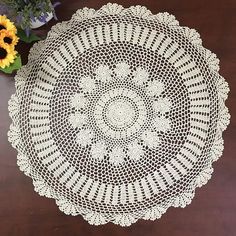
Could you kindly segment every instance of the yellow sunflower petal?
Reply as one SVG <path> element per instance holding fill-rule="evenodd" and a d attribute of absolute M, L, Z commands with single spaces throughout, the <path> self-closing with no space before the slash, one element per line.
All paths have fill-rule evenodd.
<path fill-rule="evenodd" d="M 16 57 L 17 52 L 13 48 L 8 45 L 0 43 L 0 68 L 1 68 L 5 69 L 4 68 L 9 66 L 10 64 L 14 62 L 14 60 Z"/>
<path fill-rule="evenodd" d="M 4 29 L 5 30 L 1 30 L 0 33 L 0 43 L 7 44 L 10 46 L 14 47 L 17 43 L 18 43 L 19 39 L 15 34 L 13 31 L 9 31 Z"/>
<path fill-rule="evenodd" d="M 4 30 L 13 31 L 16 35 L 17 31 L 17 30 L 14 24 L 4 15 L 0 15 L 0 30 L 6 29 Z"/>

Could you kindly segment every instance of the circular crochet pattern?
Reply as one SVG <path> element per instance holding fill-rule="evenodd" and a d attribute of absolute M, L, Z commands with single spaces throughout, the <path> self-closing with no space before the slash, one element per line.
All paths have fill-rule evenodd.
<path fill-rule="evenodd" d="M 110 164 L 117 165 L 122 164 L 127 159 L 134 160 L 138 160 L 145 155 L 145 147 L 150 149 L 157 148 L 160 144 L 159 136 L 171 129 L 171 123 L 167 114 L 170 112 L 171 102 L 167 97 L 161 97 L 165 87 L 163 83 L 157 79 L 149 82 L 149 71 L 140 67 L 136 68 L 132 72 L 131 67 L 128 63 L 122 62 L 115 65 L 114 71 L 104 64 L 98 66 L 93 73 L 96 76 L 81 77 L 79 84 L 82 90 L 71 95 L 70 104 L 72 113 L 68 117 L 69 122 L 76 133 L 76 142 L 81 147 L 90 148 L 90 157 L 96 160 L 104 160 L 107 155 Z"/>
<path fill-rule="evenodd" d="M 46 40 L 36 43 L 31 50 L 28 64 L 18 71 L 15 79 L 16 92 L 9 101 L 9 112 L 13 121 L 8 136 L 11 143 L 18 151 L 17 162 L 21 170 L 32 178 L 35 189 L 40 195 L 55 199 L 61 211 L 71 215 L 80 215 L 91 224 L 98 225 L 110 222 L 127 227 L 139 219 L 156 220 L 170 207 L 184 207 L 189 204 L 194 196 L 195 189 L 207 183 L 213 173 L 212 164 L 222 155 L 223 149 L 222 133 L 229 123 L 229 114 L 225 104 L 229 88 L 223 77 L 219 73 L 219 61 L 215 54 L 204 48 L 199 35 L 195 30 L 180 26 L 175 17 L 167 13 L 152 14 L 149 10 L 141 6 L 126 8 L 116 4 L 108 4 L 97 10 L 85 8 L 76 12 L 70 21 L 60 23 L 52 27 Z"/>

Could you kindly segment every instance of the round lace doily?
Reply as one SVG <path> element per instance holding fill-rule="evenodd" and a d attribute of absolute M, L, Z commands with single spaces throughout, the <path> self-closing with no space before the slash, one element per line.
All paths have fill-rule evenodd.
<path fill-rule="evenodd" d="M 107 4 L 97 11 L 86 8 L 77 11 L 70 21 L 59 23 L 49 32 L 47 39 L 34 45 L 30 52 L 29 61 L 16 75 L 16 92 L 9 102 L 9 111 L 13 121 L 9 133 L 9 140 L 18 151 L 17 162 L 21 170 L 33 179 L 35 190 L 41 195 L 55 199 L 60 209 L 67 214 L 81 215 L 91 224 L 97 225 L 112 222 L 126 227 L 140 219 L 157 220 L 170 206 L 184 207 L 191 202 L 196 188 L 206 184 L 213 172 L 212 163 L 221 156 L 223 149 L 222 133 L 229 123 L 229 114 L 225 104 L 229 88 L 223 77 L 219 75 L 219 61 L 215 55 L 203 47 L 199 34 L 194 30 L 187 27 L 181 27 L 173 15 L 166 13 L 153 14 L 143 6 L 135 6 L 126 9 L 116 4 Z"/>

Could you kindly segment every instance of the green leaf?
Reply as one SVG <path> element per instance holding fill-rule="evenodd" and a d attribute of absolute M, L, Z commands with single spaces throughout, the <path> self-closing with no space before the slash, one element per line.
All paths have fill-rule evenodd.
<path fill-rule="evenodd" d="M 21 68 L 22 64 L 21 60 L 21 56 L 19 55 L 17 55 L 17 57 L 14 62 L 7 67 L 3 68 L 5 69 L 1 68 L 0 69 L 0 70 L 4 72 L 5 73 L 10 74 L 15 70 L 17 70 Z"/>
<path fill-rule="evenodd" d="M 27 43 L 31 43 L 32 42 L 41 40 L 42 39 L 31 31 L 29 36 L 27 36 L 24 30 L 18 28 L 17 31 L 17 35 L 20 39 L 22 41 Z"/>

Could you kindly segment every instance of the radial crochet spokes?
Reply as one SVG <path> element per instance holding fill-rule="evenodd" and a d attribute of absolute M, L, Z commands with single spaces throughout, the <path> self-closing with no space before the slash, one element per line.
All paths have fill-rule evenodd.
<path fill-rule="evenodd" d="M 171 130 L 171 121 L 168 115 L 171 109 L 171 100 L 163 94 L 165 87 L 164 83 L 158 78 L 151 80 L 147 69 L 139 67 L 133 69 L 127 62 L 120 62 L 115 65 L 113 69 L 106 65 L 99 65 L 95 70 L 93 74 L 79 78 L 79 84 L 81 91 L 72 94 L 70 99 L 71 113 L 67 119 L 76 132 L 76 140 L 77 144 L 83 147 L 91 147 L 90 152 L 91 158 L 101 161 L 107 158 L 111 164 L 118 165 L 122 163 L 128 158 L 132 160 L 137 161 L 144 156 L 146 146 L 151 149 L 158 148 L 161 141 L 161 134 Z M 148 130 L 143 128 L 148 126 Z M 152 105 L 149 108 L 148 104 Z"/>

